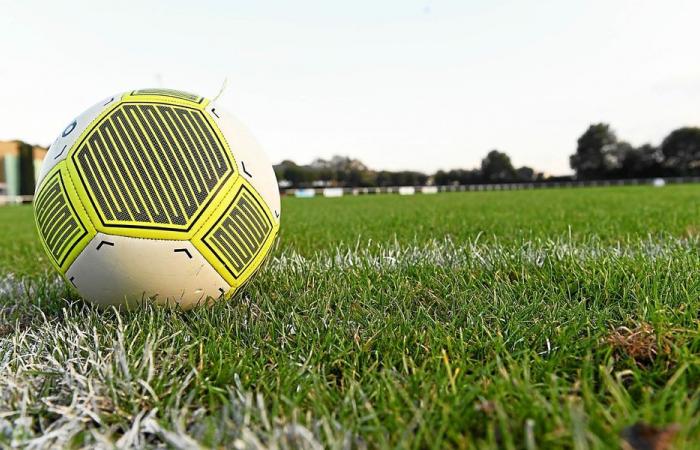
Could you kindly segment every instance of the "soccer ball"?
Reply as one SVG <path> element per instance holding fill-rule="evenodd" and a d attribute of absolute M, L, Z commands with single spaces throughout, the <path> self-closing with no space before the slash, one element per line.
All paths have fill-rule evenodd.
<path fill-rule="evenodd" d="M 50 147 L 38 177 L 34 203 L 36 223 L 41 241 L 54 266 L 84 298 L 100 305 L 140 304 L 145 300 L 188 308 L 233 294 L 249 281 L 266 259 L 278 234 L 280 219 L 280 200 L 277 182 L 272 166 L 248 131 L 212 101 L 186 92 L 163 89 L 145 89 L 132 91 L 109 97 L 90 108 L 69 124 Z"/>

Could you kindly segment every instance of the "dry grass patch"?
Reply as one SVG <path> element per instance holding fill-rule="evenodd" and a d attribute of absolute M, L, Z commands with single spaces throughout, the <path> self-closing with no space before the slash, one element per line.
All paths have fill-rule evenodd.
<path fill-rule="evenodd" d="M 623 442 L 621 447 L 625 450 L 669 450 L 679 447 L 674 447 L 675 439 L 680 429 L 679 424 L 672 424 L 662 427 L 658 427 L 640 422 L 625 428 L 622 433 Z"/>
<path fill-rule="evenodd" d="M 651 324 L 643 322 L 631 327 L 621 326 L 614 329 L 604 340 L 607 345 L 609 345 L 618 356 L 626 356 L 632 358 L 638 365 L 646 365 L 652 362 L 656 358 L 659 353 L 666 353 L 670 352 L 670 338 L 666 336 L 658 336 Z"/>

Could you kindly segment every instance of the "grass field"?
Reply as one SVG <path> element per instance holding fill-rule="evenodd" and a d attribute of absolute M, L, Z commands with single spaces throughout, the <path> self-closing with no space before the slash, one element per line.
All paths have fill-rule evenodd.
<path fill-rule="evenodd" d="M 102 311 L 80 301 L 51 270 L 35 235 L 31 207 L 7 207 L 0 210 L 0 446 L 66 446 L 294 448 L 620 448 L 623 435 L 634 441 L 636 422 L 656 426 L 680 448 L 700 448 L 700 185 L 687 185 L 662 188 L 640 187 L 461 193 L 409 197 L 375 196 L 283 200 L 281 241 L 267 267 L 242 295 L 216 306 L 186 313 L 152 307 L 136 312 Z"/>

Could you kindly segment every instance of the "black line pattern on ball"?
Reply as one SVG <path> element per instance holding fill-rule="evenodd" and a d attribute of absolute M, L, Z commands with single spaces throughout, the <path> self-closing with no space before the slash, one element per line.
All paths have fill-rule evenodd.
<path fill-rule="evenodd" d="M 202 240 L 205 244 L 227 268 L 234 278 L 238 278 L 254 259 L 263 247 L 273 229 L 273 224 L 260 203 L 245 186 L 241 187 L 232 203 Z"/>
<path fill-rule="evenodd" d="M 46 183 L 39 193 L 34 205 L 37 224 L 40 234 L 55 261 L 61 267 L 74 247 L 87 235 L 87 231 L 78 218 L 77 214 L 67 195 L 60 170 L 58 170 Z"/>
<path fill-rule="evenodd" d="M 181 230 L 188 224 L 192 224 L 201 207 L 233 172 L 233 165 L 226 149 L 199 110 L 179 106 L 153 103 L 128 103 L 119 106 L 95 126 L 79 146 L 73 157 L 82 181 L 87 185 L 90 199 L 96 207 L 105 226 L 127 226 L 141 228 L 172 229 Z"/>

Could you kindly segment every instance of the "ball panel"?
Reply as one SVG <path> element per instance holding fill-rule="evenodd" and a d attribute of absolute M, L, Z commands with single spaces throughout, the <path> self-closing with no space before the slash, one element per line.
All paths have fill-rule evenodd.
<path fill-rule="evenodd" d="M 251 194 L 249 189 L 242 185 L 230 206 L 202 239 L 205 244 L 230 271 L 234 278 L 238 278 L 245 269 L 253 260 L 273 230 L 273 224 L 270 218 L 266 215 L 262 206 Z"/>
<path fill-rule="evenodd" d="M 261 197 L 269 208 L 275 222 L 279 223 L 281 212 L 279 190 L 276 177 L 271 163 L 249 130 L 238 120 L 215 103 L 211 102 L 205 108 L 223 134 L 238 166 L 238 172 Z"/>
<path fill-rule="evenodd" d="M 122 227 L 185 231 L 189 229 L 229 177 L 233 175 L 233 163 L 230 153 L 202 112 L 196 109 L 167 103 L 141 103 L 123 102 L 92 126 L 78 145 L 71 158 L 92 206 L 96 210 L 101 228 Z"/>
<path fill-rule="evenodd" d="M 98 233 L 68 269 L 66 277 L 75 287 L 83 297 L 104 306 L 128 303 L 137 304 L 145 298 L 152 298 L 157 304 L 178 305 L 186 310 L 210 298 L 215 299 L 229 291 L 231 287 L 217 272 L 194 246 L 189 241 L 158 240 L 142 239 Z"/>
<path fill-rule="evenodd" d="M 95 231 L 72 185 L 71 180 L 66 171 L 63 163 L 59 163 L 50 173 L 38 191 L 34 203 L 34 212 L 37 229 L 43 245 L 52 262 L 59 271 L 64 274 L 65 270 L 94 235 Z"/>
<path fill-rule="evenodd" d="M 47 174 L 60 162 L 67 158 L 75 143 L 93 121 L 97 119 L 104 113 L 119 102 L 122 94 L 118 94 L 104 99 L 92 106 L 73 121 L 68 124 L 51 145 L 43 162 L 36 182 L 37 192 Z"/>
<path fill-rule="evenodd" d="M 205 257 L 232 286 L 237 287 L 243 284 L 265 260 L 278 233 L 279 224 L 275 221 L 259 195 L 240 177 L 239 180 L 217 207 L 215 211 L 197 231 L 192 239 L 193 243 Z"/>
<path fill-rule="evenodd" d="M 208 100 L 195 94 L 172 89 L 154 88 L 149 88 L 128 92 L 124 98 L 125 101 L 133 100 L 140 101 L 164 101 L 171 104 L 176 103 L 193 106 L 206 104 Z"/>

